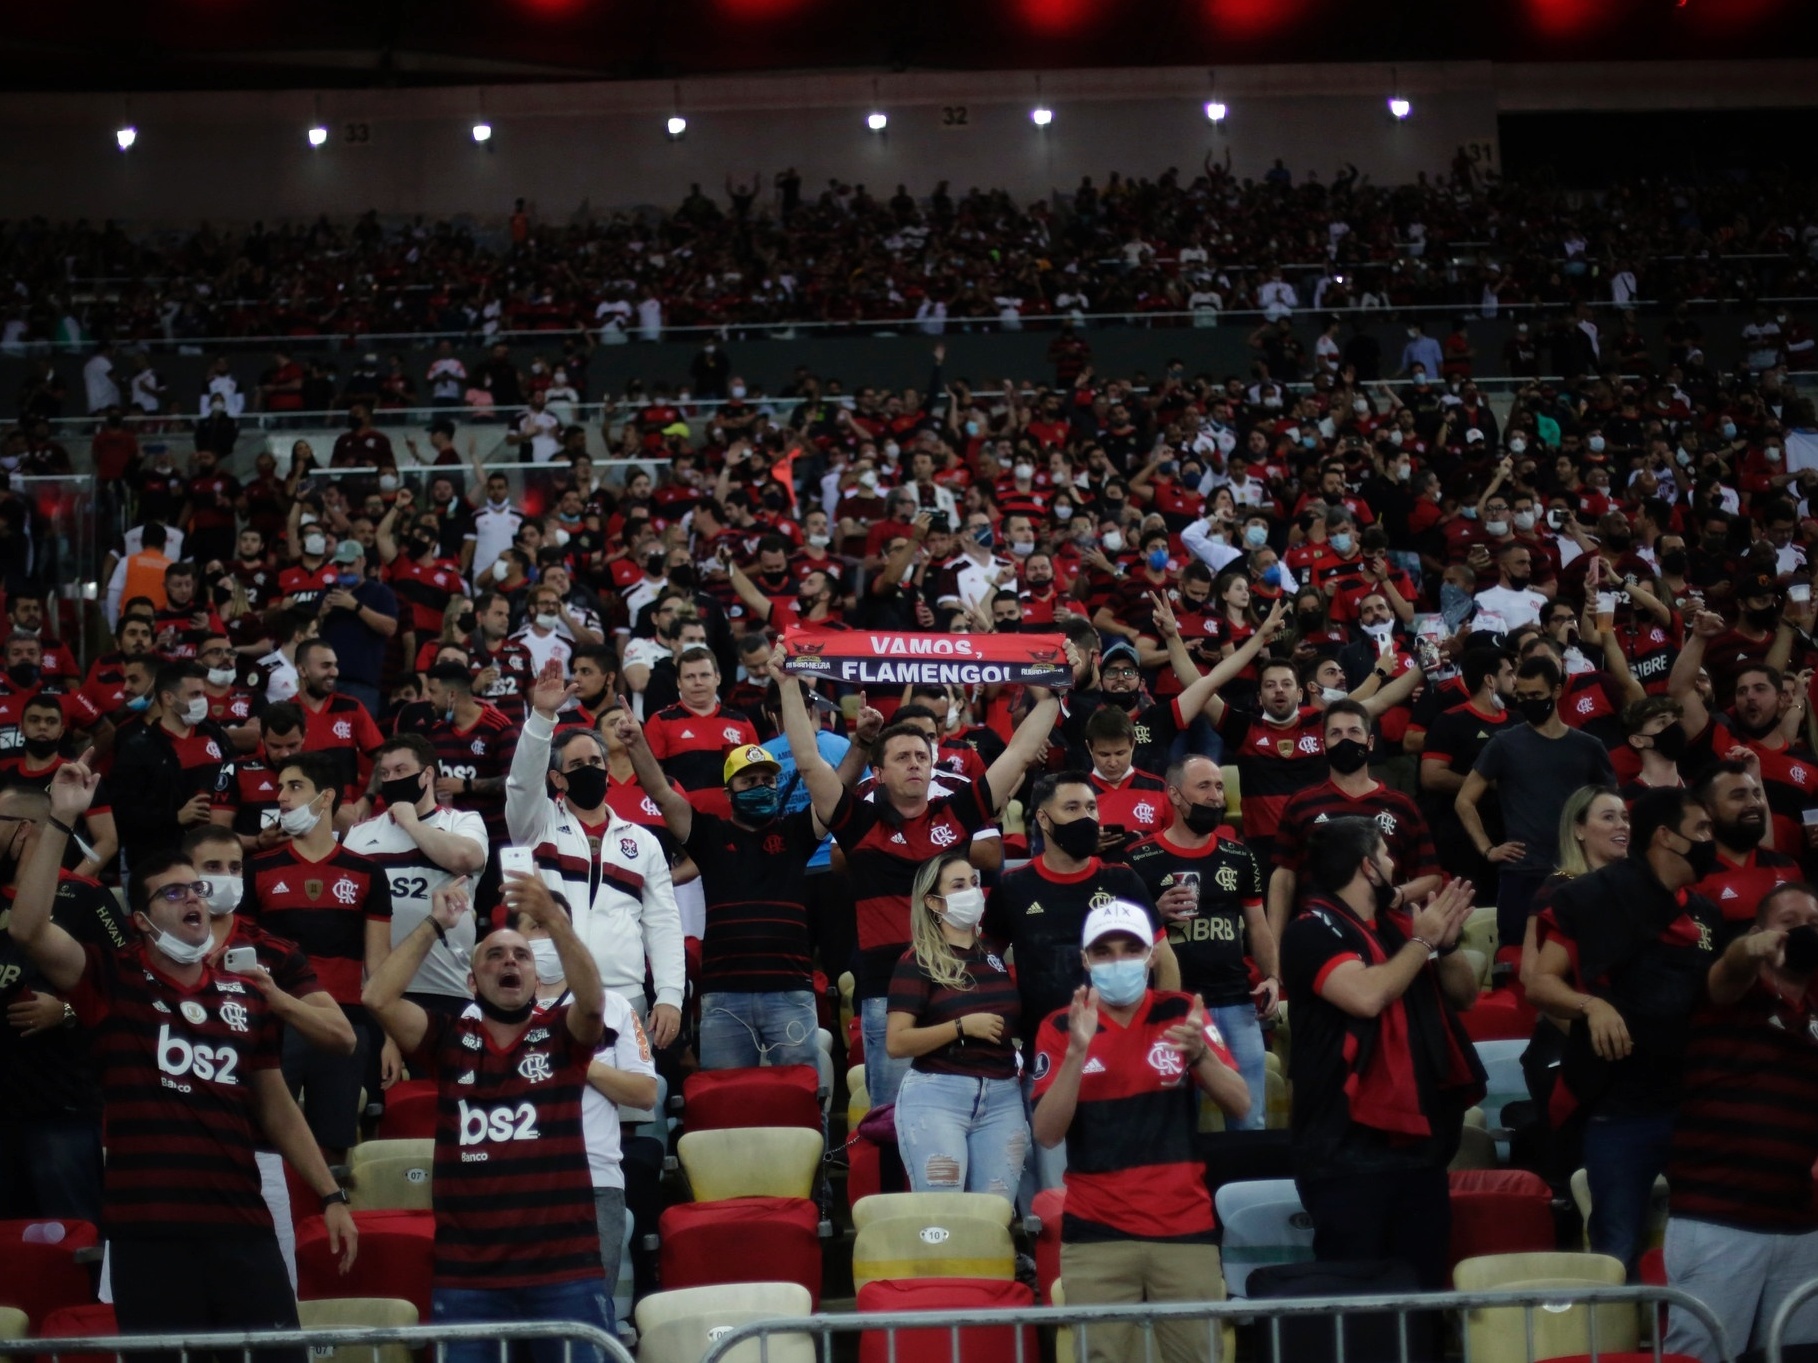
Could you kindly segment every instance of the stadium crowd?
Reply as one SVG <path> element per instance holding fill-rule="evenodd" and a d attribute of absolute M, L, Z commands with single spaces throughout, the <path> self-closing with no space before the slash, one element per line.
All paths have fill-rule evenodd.
<path fill-rule="evenodd" d="M 358 220 L 136 237 L 118 223 L 19 221 L 0 230 L 0 352 L 47 345 L 71 351 L 100 336 L 124 345 L 215 338 L 581 330 L 606 343 L 658 338 L 665 328 L 915 318 L 928 330 L 1081 314 L 1194 313 L 1205 324 L 1222 312 L 1428 306 L 1488 314 L 1519 305 L 1810 298 L 1818 233 L 1810 187 L 1791 177 L 1734 183 L 1627 180 L 1596 194 L 1489 174 L 1462 149 L 1448 174 L 1397 186 L 1373 184 L 1353 166 L 1296 177 L 1279 162 L 1261 179 L 1238 178 L 1217 161 L 1146 177 L 1118 173 L 1022 206 L 1005 191 L 937 185 L 919 198 L 906 187 L 833 181 L 816 188 L 793 169 L 693 190 L 673 211 L 620 212 L 583 221 L 536 221 L 521 200 L 502 231 L 464 221 L 383 223 L 371 212 Z"/>
<path fill-rule="evenodd" d="M 1467 1028 L 1482 978 L 1459 946 L 1474 905 L 1496 905 L 1499 989 L 1531 1012 L 1529 1159 L 1557 1187 L 1587 1169 L 1590 1244 L 1637 1272 L 1655 1175 L 1670 1179 L 1667 1272 L 1717 1305 L 1737 1341 L 1770 1315 L 1790 1261 L 1818 1277 L 1818 1074 L 1814 672 L 1818 469 L 1793 457 L 1814 416 L 1777 344 L 1725 375 L 1684 331 L 1611 354 L 1583 329 L 1563 386 L 1533 379 L 1501 410 L 1412 335 L 1401 378 L 1336 335 L 1299 339 L 1292 316 L 1260 331 L 1250 375 L 1167 373 L 1143 388 L 1095 373 L 1079 337 L 1057 339 L 1054 383 L 973 385 L 935 368 L 920 390 L 843 392 L 809 374 L 789 403 L 692 409 L 658 391 L 617 438 L 649 466 L 605 479 L 558 419 L 521 429 L 552 444 L 525 485 L 445 451 L 413 489 L 369 425 L 242 482 L 203 439 L 190 462 L 114 449 L 133 509 L 106 576 L 113 644 L 80 669 L 32 584 L 12 584 L 0 698 L 0 856 L 15 888 L 5 953 L 6 1208 L 106 1224 L 122 1326 L 262 1325 L 291 1319 L 258 1167 L 281 1151 L 355 1252 L 331 1173 L 368 1120 L 357 1099 L 426 1073 L 439 1079 L 437 1321 L 556 1316 L 604 1322 L 627 1210 L 654 1176 L 622 1148 L 611 1104 L 648 1102 L 650 1075 L 812 1059 L 827 980 L 851 970 L 870 1102 L 890 1104 L 909 1185 L 1019 1195 L 1064 1185 L 1070 1302 L 1212 1294 L 1213 1215 L 1193 1149 L 1198 1089 L 1233 1131 L 1265 1125 L 1268 1031 L 1292 1016 L 1290 1161 L 1322 1260 L 1403 1259 L 1428 1289 L 1447 1279 L 1447 1170 L 1485 1080 Z M 893 634 L 1062 638 L 1061 683 L 805 685 L 781 639 L 842 659 L 883 657 Z M 261 1246 L 206 1309 L 174 1287 L 171 1242 L 198 1235 Z M 1413 196 L 1435 225 L 1476 232 L 1496 193 L 1456 183 Z M 1397 198 L 1349 184 L 1360 244 L 1390 239 Z M 1140 200 L 1194 204 L 1169 182 L 1098 199 L 1112 224 Z M 675 221 L 707 235 L 771 230 L 686 205 Z M 808 226 L 872 211 L 835 200 L 789 211 Z M 160 1140 L 206 1130 L 208 1175 Z M 545 238 L 532 232 L 503 268 L 538 275 Z M 1282 359 L 1311 342 L 1310 386 L 1285 387 Z M 1670 1348 L 1709 1356 L 1695 1323 L 1675 1314 Z"/>

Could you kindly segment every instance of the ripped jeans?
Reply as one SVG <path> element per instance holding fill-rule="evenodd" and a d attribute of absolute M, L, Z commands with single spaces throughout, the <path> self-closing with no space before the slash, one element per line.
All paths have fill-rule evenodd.
<path fill-rule="evenodd" d="M 902 1080 L 896 1103 L 895 1122 L 900 1154 L 913 1191 L 961 1191 L 997 1194 L 1014 1202 L 1030 1140 L 1019 1082 L 1014 1078 L 984 1079 L 911 1070 Z"/>

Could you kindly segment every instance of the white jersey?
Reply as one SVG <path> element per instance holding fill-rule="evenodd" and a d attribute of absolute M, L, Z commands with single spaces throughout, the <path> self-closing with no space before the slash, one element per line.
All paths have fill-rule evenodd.
<path fill-rule="evenodd" d="M 390 884 L 392 903 L 391 942 L 394 949 L 429 916 L 433 893 L 456 875 L 431 861 L 406 830 L 388 812 L 357 824 L 345 835 L 342 845 L 371 859 L 382 868 Z M 471 997 L 468 986 L 469 960 L 476 940 L 473 914 L 447 933 L 447 943 L 434 946 L 409 984 L 407 991 L 464 998 Z M 484 856 L 489 842 L 481 814 L 439 806 L 420 820 L 427 826 L 473 841 Z"/>

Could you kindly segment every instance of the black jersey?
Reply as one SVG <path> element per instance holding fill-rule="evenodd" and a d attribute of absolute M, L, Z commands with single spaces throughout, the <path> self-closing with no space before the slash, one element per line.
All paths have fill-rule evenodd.
<path fill-rule="evenodd" d="M 1154 901 L 1192 875 L 1198 878 L 1199 909 L 1191 919 L 1166 923 L 1167 937 L 1179 963 L 1182 992 L 1200 994 L 1209 1008 L 1247 1003 L 1250 991 L 1246 954 L 1245 912 L 1263 907 L 1262 877 L 1253 852 L 1226 828 L 1197 849 L 1179 847 L 1168 839 L 1166 830 L 1137 844 L 1127 854 L 1128 865 L 1142 880 Z"/>

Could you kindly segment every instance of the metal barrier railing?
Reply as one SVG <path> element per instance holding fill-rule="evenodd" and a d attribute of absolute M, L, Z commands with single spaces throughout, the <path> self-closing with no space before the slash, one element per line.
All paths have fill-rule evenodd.
<path fill-rule="evenodd" d="M 540 1322 L 519 1324 L 442 1325 L 189 1334 L 176 1333 L 5 1341 L 5 1351 L 15 1359 L 49 1360 L 54 1363 L 69 1355 L 112 1355 L 119 1362 L 150 1353 L 175 1354 L 179 1363 L 188 1363 L 193 1354 L 220 1359 L 237 1352 L 244 1363 L 258 1363 L 257 1356 L 275 1350 L 307 1350 L 311 1358 L 333 1359 L 335 1363 L 356 1363 L 370 1349 L 371 1363 L 380 1363 L 385 1346 L 431 1350 L 432 1363 L 444 1363 L 449 1344 L 496 1344 L 498 1363 L 509 1363 L 512 1343 L 551 1340 L 564 1342 L 562 1363 L 636 1363 L 622 1343 L 597 1328 L 576 1322 Z"/>
<path fill-rule="evenodd" d="M 897 1359 L 897 1332 L 921 1332 L 915 1357 L 930 1356 L 929 1335 L 947 1333 L 949 1363 L 977 1356 L 962 1349 L 962 1330 L 1008 1331 L 1013 1341 L 992 1355 L 1003 1363 L 1039 1363 L 1039 1355 L 1026 1349 L 1026 1327 L 1064 1328 L 1074 1331 L 1073 1359 L 1081 1363 L 1090 1355 L 1090 1330 L 1114 1325 L 1139 1329 L 1143 1351 L 1124 1355 L 1119 1363 L 1158 1363 L 1157 1325 L 1204 1325 L 1207 1363 L 1223 1363 L 1224 1325 L 1263 1325 L 1269 1337 L 1258 1345 L 1261 1359 L 1292 1360 L 1283 1350 L 1283 1324 L 1313 1318 L 1331 1321 L 1334 1363 L 1346 1363 L 1349 1318 L 1395 1314 L 1397 1338 L 1396 1363 L 1436 1363 L 1439 1351 L 1421 1352 L 1416 1346 L 1423 1327 L 1409 1318 L 1500 1309 L 1523 1311 L 1523 1356 L 1528 1362 L 1565 1355 L 1586 1355 L 1594 1362 L 1602 1356 L 1637 1352 L 1635 1340 L 1658 1363 L 1664 1352 L 1660 1307 L 1667 1306 L 1694 1314 L 1714 1341 L 1716 1363 L 1729 1363 L 1734 1357 L 1720 1321 L 1707 1305 L 1686 1293 L 1668 1287 L 1564 1287 L 1536 1291 L 1403 1294 L 1358 1297 L 1099 1306 L 1073 1305 L 1007 1311 L 994 1308 L 830 1314 L 763 1320 L 715 1329 L 700 1363 L 728 1363 L 737 1349 L 739 1359 L 770 1363 L 772 1341 L 777 1343 L 778 1363 L 804 1357 L 801 1340 L 817 1342 L 820 1359 L 832 1363 L 834 1336 L 883 1331 L 890 1363 Z M 1583 1346 L 1548 1344 L 1537 1327 L 1536 1313 L 1557 1317 L 1584 1306 Z M 1634 1337 L 1601 1338 L 1600 1308 L 1625 1306 L 1646 1317 L 1646 1330 L 1638 1318 Z M 1505 1340 L 1494 1352 L 1475 1345 L 1468 1320 L 1463 1331 L 1463 1363 L 1486 1363 L 1486 1353 L 1509 1358 Z M 1372 1350 L 1369 1363 L 1385 1362 Z"/>
<path fill-rule="evenodd" d="M 1764 1363 L 1782 1363 L 1787 1333 L 1793 1319 L 1800 1309 L 1818 1297 L 1818 1279 L 1813 1279 L 1793 1289 L 1781 1302 L 1770 1321 L 1763 1349 Z"/>

